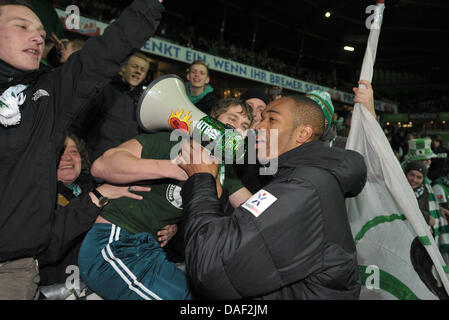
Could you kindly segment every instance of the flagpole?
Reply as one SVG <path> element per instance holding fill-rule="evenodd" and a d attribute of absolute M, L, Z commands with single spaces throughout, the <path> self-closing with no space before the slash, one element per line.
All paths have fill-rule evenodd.
<path fill-rule="evenodd" d="M 370 32 L 363 62 L 360 76 L 360 80 L 366 80 L 372 83 L 372 79 L 374 70 L 374 64 L 376 56 L 381 27 L 383 20 L 383 14 L 385 7 L 384 0 L 378 0 L 377 2 L 376 9 L 374 15 L 374 19 L 371 25 L 369 26 Z M 360 85 L 359 87 L 364 87 L 364 85 Z"/>

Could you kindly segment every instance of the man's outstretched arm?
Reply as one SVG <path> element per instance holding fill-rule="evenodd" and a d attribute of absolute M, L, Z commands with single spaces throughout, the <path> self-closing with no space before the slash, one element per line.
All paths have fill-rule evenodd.
<path fill-rule="evenodd" d="M 186 180 L 188 175 L 171 160 L 153 159 L 147 159 L 141 158 L 142 146 L 137 139 L 132 139 L 114 148 L 108 150 L 92 164 L 91 174 L 96 177 L 100 178 L 112 183 L 116 183 L 120 184 L 138 181 L 167 178 L 172 178 L 178 180 Z"/>

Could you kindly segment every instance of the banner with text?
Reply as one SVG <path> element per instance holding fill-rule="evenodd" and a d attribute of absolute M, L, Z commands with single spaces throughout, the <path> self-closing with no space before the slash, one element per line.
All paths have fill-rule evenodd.
<path fill-rule="evenodd" d="M 212 70 L 274 86 L 280 86 L 286 89 L 302 93 L 304 93 L 314 90 L 321 90 L 329 92 L 333 100 L 353 105 L 353 94 L 297 79 L 237 62 L 188 48 L 157 37 L 153 37 L 146 42 L 141 51 L 189 64 L 196 60 L 203 60 L 208 66 Z M 102 34 L 108 24 L 84 17 L 79 18 L 79 29 L 71 29 L 67 28 L 66 18 L 69 14 L 60 9 L 56 9 L 64 27 L 70 31 L 89 36 Z M 375 102 L 375 109 L 382 112 L 393 113 L 397 113 L 397 105 L 377 100 Z"/>

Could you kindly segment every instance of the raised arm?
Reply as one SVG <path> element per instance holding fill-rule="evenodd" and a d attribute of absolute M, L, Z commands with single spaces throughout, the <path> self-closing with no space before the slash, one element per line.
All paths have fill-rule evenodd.
<path fill-rule="evenodd" d="M 55 133 L 64 135 L 64 131 L 84 108 L 92 97 L 96 95 L 110 80 L 119 70 L 122 63 L 135 51 L 141 48 L 146 41 L 154 34 L 158 26 L 164 9 L 159 0 L 135 0 L 122 14 L 119 19 L 106 28 L 103 35 L 91 38 L 87 41 L 83 49 L 71 55 L 67 62 L 50 74 L 54 85 L 53 97 L 58 121 Z"/>
<path fill-rule="evenodd" d="M 365 80 L 361 80 L 358 82 L 360 86 L 357 88 L 353 88 L 355 95 L 354 99 L 354 103 L 361 103 L 376 119 L 376 115 L 374 105 L 374 96 L 373 89 L 370 82 Z"/>
<path fill-rule="evenodd" d="M 187 179 L 187 174 L 180 167 L 170 160 L 148 159 L 141 158 L 142 146 L 137 139 L 132 139 L 114 148 L 107 151 L 93 163 L 91 170 L 92 175 L 100 178 L 112 183 L 131 183 L 137 181 L 167 178 L 171 178 L 182 181 Z"/>

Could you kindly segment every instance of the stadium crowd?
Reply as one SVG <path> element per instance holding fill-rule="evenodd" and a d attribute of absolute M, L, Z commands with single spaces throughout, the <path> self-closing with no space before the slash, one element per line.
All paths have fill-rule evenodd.
<path fill-rule="evenodd" d="M 242 164 L 221 164 L 195 141 L 170 140 L 170 131 L 148 132 L 136 114 L 145 93 L 144 82 L 150 69 L 150 58 L 139 50 L 147 39 L 158 32 L 178 43 L 259 67 L 331 87 L 339 85 L 331 77 L 303 67 L 298 71 L 294 64 L 271 57 L 266 51 L 256 55 L 248 49 L 225 43 L 226 51 L 221 50 L 216 41 L 197 36 L 193 28 L 181 32 L 168 26 L 159 29 L 164 10 L 163 0 L 136 0 L 125 8 L 120 1 L 70 1 L 100 19 L 114 21 L 101 36 L 86 40 L 61 38 L 45 29 L 36 9 L 23 0 L 0 0 L 0 299 L 219 299 L 358 299 L 361 288 L 356 249 L 345 206 L 345 199 L 359 195 L 367 181 L 367 168 L 362 154 L 344 148 L 351 128 L 351 111 L 339 117 L 329 93 L 317 90 L 303 94 L 270 96 L 268 87 L 247 88 L 239 97 L 224 98 L 214 89 L 207 65 L 198 59 L 187 67 L 183 85 L 190 103 L 205 114 L 210 128 L 231 128 L 257 155 L 257 161 L 251 162 L 249 151 Z M 418 201 L 421 211 L 445 258 L 449 249 L 449 173 L 448 152 L 441 136 L 409 133 L 385 128 L 385 133 Z M 356 103 L 361 103 L 375 119 L 374 89 L 368 81 L 362 81 L 353 88 Z M 50 43 L 57 58 L 53 64 L 48 63 L 45 47 Z M 279 170 L 270 175 L 261 173 L 275 159 Z M 449 298 L 440 286 L 430 289 L 441 299 Z M 71 285 L 74 267 L 82 277 L 75 287 Z M 177 146 L 181 147 L 174 158 L 170 152 Z M 200 163 L 190 160 L 195 154 L 200 155 Z M 62 0 L 53 4 L 63 6 L 68 4 Z"/>

